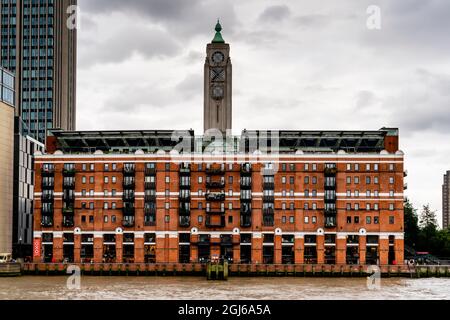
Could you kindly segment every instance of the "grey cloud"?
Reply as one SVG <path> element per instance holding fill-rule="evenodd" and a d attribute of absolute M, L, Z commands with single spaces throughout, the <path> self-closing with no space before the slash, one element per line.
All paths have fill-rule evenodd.
<path fill-rule="evenodd" d="M 107 38 L 91 40 L 93 39 L 85 40 L 84 45 L 80 51 L 80 65 L 84 67 L 88 67 L 98 63 L 119 63 L 126 60 L 136 53 L 141 55 L 146 58 L 174 56 L 180 52 L 181 48 L 179 44 L 171 39 L 166 32 L 149 28 L 144 26 L 125 26 L 118 32 L 112 34 Z"/>
<path fill-rule="evenodd" d="M 290 16 L 291 12 L 288 6 L 284 5 L 273 5 L 275 6 L 270 6 L 265 9 L 260 15 L 258 18 L 259 21 L 266 22 L 273 22 L 280 21 Z"/>
<path fill-rule="evenodd" d="M 211 39 L 213 36 L 213 30 L 218 17 L 223 22 L 224 30 L 232 35 L 239 26 L 233 6 L 230 2 L 217 0 L 208 1 L 192 0 L 130 0 L 126 1 L 122 0 L 79 0 L 81 11 L 90 14 L 107 14 L 119 12 L 145 18 L 151 23 L 159 24 L 171 32 L 170 36 L 184 42 L 193 36 L 211 30 Z"/>
<path fill-rule="evenodd" d="M 355 99 L 356 108 L 359 109 L 363 109 L 374 105 L 376 101 L 376 97 L 374 93 L 370 91 L 366 90 L 365 90 L 358 92 Z"/>

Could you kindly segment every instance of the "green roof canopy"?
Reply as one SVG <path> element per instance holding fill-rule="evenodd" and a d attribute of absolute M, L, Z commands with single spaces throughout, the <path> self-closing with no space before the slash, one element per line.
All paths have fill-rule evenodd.
<path fill-rule="evenodd" d="M 221 34 L 222 28 L 221 23 L 220 25 L 219 19 L 218 21 L 215 28 L 216 33 L 214 39 L 213 38 L 212 43 L 225 43 L 225 42 Z"/>

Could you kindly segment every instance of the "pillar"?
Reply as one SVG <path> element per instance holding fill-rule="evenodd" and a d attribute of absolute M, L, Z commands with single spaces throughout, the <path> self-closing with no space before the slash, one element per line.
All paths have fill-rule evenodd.
<path fill-rule="evenodd" d="M 252 239 L 252 264 L 261 264 L 263 261 L 263 252 L 262 247 L 263 243 L 262 234 L 260 233 L 254 233 Z"/>
<path fill-rule="evenodd" d="M 324 254 L 324 244 L 325 238 L 324 240 L 324 235 L 317 235 L 316 241 L 317 241 L 316 245 L 317 255 L 317 264 L 323 264 L 325 263 Z"/>
<path fill-rule="evenodd" d="M 397 265 L 403 265 L 405 264 L 404 253 L 404 236 L 402 235 L 400 236 L 396 236 L 395 239 L 394 249 L 395 251 L 395 258 Z"/>
<path fill-rule="evenodd" d="M 302 236 L 297 237 L 296 235 L 295 239 L 294 248 L 294 252 L 295 264 L 304 264 L 304 237 Z"/>
<path fill-rule="evenodd" d="M 232 236 L 233 248 L 233 262 L 237 264 L 238 264 L 241 262 L 240 249 L 240 235 L 234 235 Z"/>
<path fill-rule="evenodd" d="M 274 264 L 282 264 L 282 236 L 280 235 L 275 235 L 274 238 Z"/>
<path fill-rule="evenodd" d="M 191 233 L 191 237 L 190 256 L 190 262 L 193 263 L 197 263 L 198 261 L 198 246 L 199 236 L 197 235 L 192 235 Z"/>
<path fill-rule="evenodd" d="M 336 263 L 337 265 L 341 265 L 346 264 L 347 237 L 344 235 L 337 235 L 336 242 Z"/>
<path fill-rule="evenodd" d="M 178 263 L 179 257 L 179 253 L 178 255 L 179 249 L 178 233 L 174 233 L 169 235 L 169 240 L 168 238 L 169 243 L 168 254 L 168 262 L 173 263 Z"/>
<path fill-rule="evenodd" d="M 167 262 L 166 257 L 166 246 L 165 241 L 166 243 L 166 238 L 165 234 L 158 234 L 157 232 L 156 239 L 156 263 L 163 263 Z"/>
<path fill-rule="evenodd" d="M 94 263 L 102 263 L 103 261 L 103 235 L 99 234 L 94 234 Z"/>
<path fill-rule="evenodd" d="M 360 265 L 365 265 L 366 263 L 366 235 L 360 235 L 359 238 L 359 255 Z"/>
<path fill-rule="evenodd" d="M 379 238 L 379 249 L 378 247 L 379 253 L 379 257 L 380 265 L 388 265 L 389 263 L 389 236 L 385 235 L 381 235 Z"/>
<path fill-rule="evenodd" d="M 134 246 L 134 259 L 135 263 L 144 263 L 144 232 L 137 232 L 135 233 Z"/>
<path fill-rule="evenodd" d="M 75 233 L 74 236 L 74 263 L 81 263 L 81 235 Z"/>
<path fill-rule="evenodd" d="M 60 232 L 54 232 L 53 239 L 53 261 L 57 263 L 62 262 L 63 260 L 63 234 Z"/>

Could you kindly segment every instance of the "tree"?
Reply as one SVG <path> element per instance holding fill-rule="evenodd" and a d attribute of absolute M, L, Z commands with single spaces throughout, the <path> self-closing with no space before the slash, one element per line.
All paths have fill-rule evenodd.
<path fill-rule="evenodd" d="M 420 222 L 420 226 L 422 230 L 424 230 L 428 228 L 431 230 L 437 231 L 438 225 L 436 217 L 436 211 L 432 211 L 429 204 L 425 205 L 424 205 L 421 213 Z"/>
<path fill-rule="evenodd" d="M 405 245 L 410 247 L 415 248 L 418 243 L 419 235 L 420 229 L 419 231 L 417 209 L 415 209 L 409 199 L 406 199 L 404 206 L 404 220 L 405 228 L 404 226 L 405 236 Z"/>
<path fill-rule="evenodd" d="M 429 204 L 423 206 L 421 213 L 420 220 L 420 234 L 419 238 L 420 248 L 426 251 L 430 251 L 435 248 L 437 233 L 438 226 L 436 216 L 436 212 L 431 210 Z"/>

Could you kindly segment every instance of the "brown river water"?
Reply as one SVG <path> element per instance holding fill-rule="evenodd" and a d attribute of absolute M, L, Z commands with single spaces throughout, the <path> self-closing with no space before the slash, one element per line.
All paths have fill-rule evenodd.
<path fill-rule="evenodd" d="M 211 282 L 199 277 L 99 277 L 82 276 L 80 280 L 80 289 L 68 289 L 67 284 L 68 277 L 52 277 L 24 276 L 17 278 L 0 278 L 0 300 L 18 299 L 23 300 L 52 300 L 56 299 L 73 300 L 123 300 L 127 299 L 142 300 L 217 300 L 241 299 L 296 300 L 332 300 L 336 299 L 353 300 L 363 299 L 372 300 L 421 299 L 443 299 L 450 300 L 450 279 L 439 278 L 417 279 L 394 278 L 382 279 L 378 289 L 372 290 L 368 289 L 366 278 L 231 278 L 227 281 L 221 282 L 217 281 Z"/>

